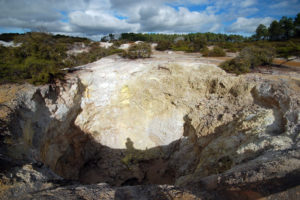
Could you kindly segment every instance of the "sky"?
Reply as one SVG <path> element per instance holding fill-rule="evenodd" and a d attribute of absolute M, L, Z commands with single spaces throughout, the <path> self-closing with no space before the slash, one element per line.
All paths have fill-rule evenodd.
<path fill-rule="evenodd" d="M 96 40 L 109 33 L 135 32 L 148 33 L 180 33 L 203 32 L 250 35 L 254 33 L 256 28 L 259 24 L 263 24 L 267 26 L 274 20 L 279 20 L 282 16 L 295 17 L 300 11 L 300 0 L 0 0 L 0 33 L 9 32 L 22 32 L 42 30 L 56 34 L 62 34 L 88 37 Z"/>

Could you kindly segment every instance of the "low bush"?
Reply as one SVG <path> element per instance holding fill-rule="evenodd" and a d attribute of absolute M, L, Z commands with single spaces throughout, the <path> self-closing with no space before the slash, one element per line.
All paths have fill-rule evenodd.
<path fill-rule="evenodd" d="M 288 59 L 292 56 L 297 57 L 295 58 L 299 58 L 300 56 L 300 44 L 294 43 L 296 42 L 289 41 L 286 46 L 277 47 L 276 50 L 278 55 L 284 58 Z"/>
<path fill-rule="evenodd" d="M 216 46 L 211 50 L 207 49 L 209 48 L 204 48 L 202 52 L 202 55 L 205 57 L 222 57 L 226 55 L 226 52 L 221 48 L 217 46 Z"/>
<path fill-rule="evenodd" d="M 249 47 L 244 48 L 240 53 L 239 57 L 244 60 L 247 60 L 250 64 L 251 68 L 254 68 L 261 65 L 267 65 L 271 64 L 275 56 L 275 50 L 269 47 L 266 48 L 262 47 L 249 46 Z"/>
<path fill-rule="evenodd" d="M 190 45 L 191 47 L 191 51 L 194 52 L 198 52 L 206 48 L 207 44 L 207 42 L 206 38 L 200 37 L 198 38 L 196 38 L 193 42 L 192 41 Z"/>
<path fill-rule="evenodd" d="M 148 58 L 150 57 L 152 52 L 151 47 L 151 45 L 147 43 L 141 43 L 137 44 L 134 44 L 130 46 L 128 50 L 123 52 L 123 57 L 132 59 L 143 58 Z"/>
<path fill-rule="evenodd" d="M 219 66 L 223 69 L 228 72 L 237 74 L 237 75 L 250 72 L 250 64 L 247 60 L 239 59 L 241 58 L 236 58 L 231 60 L 229 60 L 224 62 Z"/>
<path fill-rule="evenodd" d="M 171 47 L 173 51 L 181 51 L 190 52 L 192 51 L 192 47 L 190 43 L 186 41 L 182 40 L 179 40 L 173 44 L 172 43 L 172 47 Z"/>
<path fill-rule="evenodd" d="M 163 40 L 161 42 L 160 40 L 157 44 L 157 45 L 155 49 L 159 51 L 163 51 L 171 49 L 172 45 L 173 44 L 169 41 Z"/>
<path fill-rule="evenodd" d="M 238 49 L 234 47 L 231 47 L 227 49 L 227 52 L 234 53 L 238 52 Z"/>
<path fill-rule="evenodd" d="M 250 72 L 250 70 L 263 65 L 267 65 L 271 64 L 273 59 L 275 56 L 275 51 L 271 48 L 266 48 L 251 46 L 245 48 L 241 51 L 239 56 L 231 60 L 223 62 L 220 66 L 220 67 L 226 71 L 231 73 L 240 74 Z"/>

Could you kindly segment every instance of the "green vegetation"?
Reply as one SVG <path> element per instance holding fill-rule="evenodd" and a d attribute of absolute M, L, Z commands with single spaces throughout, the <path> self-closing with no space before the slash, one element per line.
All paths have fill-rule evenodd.
<path fill-rule="evenodd" d="M 288 61 L 290 58 L 290 57 L 294 56 L 294 58 L 300 57 L 300 45 L 298 41 L 298 45 L 295 41 L 289 41 L 285 44 L 287 45 L 283 45 L 277 48 L 277 54 L 282 57 L 287 59 Z"/>
<path fill-rule="evenodd" d="M 1 56 L 0 67 L 0 78 L 1 82 L 21 82 L 22 80 L 26 80 L 34 84 L 38 84 L 47 83 L 53 81 L 54 77 L 62 78 L 63 74 L 59 70 L 60 66 L 65 66 L 62 61 L 66 56 L 67 47 L 62 43 L 57 43 L 50 35 L 42 33 L 30 33 L 18 37 L 13 41 L 22 43 L 21 47 L 1 47 L 0 56 Z"/>
<path fill-rule="evenodd" d="M 250 70 L 260 66 L 266 65 L 270 65 L 271 64 L 274 57 L 275 57 L 275 50 L 269 47 L 265 48 L 265 47 L 250 46 L 245 48 L 240 52 L 240 55 L 233 59 L 228 61 L 226 61 L 219 66 L 226 71 L 231 73 L 240 74 L 250 72 Z"/>
<path fill-rule="evenodd" d="M 207 48 L 206 48 L 202 51 L 202 55 L 205 57 L 224 57 L 226 55 L 225 51 L 221 48 L 217 46 L 214 46 L 212 50 L 210 50 Z"/>
<path fill-rule="evenodd" d="M 122 56 L 132 59 L 139 58 L 147 58 L 151 56 L 151 47 L 148 43 L 154 42 L 157 43 L 156 50 L 162 51 L 167 50 L 191 52 L 200 52 L 205 56 L 225 56 L 225 52 L 241 52 L 238 57 L 221 65 L 226 71 L 238 74 L 248 72 L 252 69 L 261 65 L 266 65 L 270 64 L 275 54 L 288 60 L 300 58 L 300 13 L 294 18 L 283 17 L 278 21 L 274 20 L 269 27 L 261 24 L 256 28 L 256 34 L 251 37 L 245 37 L 238 35 L 231 35 L 208 33 L 170 34 L 153 34 L 131 33 L 122 33 L 120 39 L 115 39 L 113 33 L 102 39 L 113 41 L 113 46 L 107 49 L 100 47 L 99 42 L 93 42 L 86 38 L 74 37 L 36 32 L 32 32 L 24 34 L 1 34 L 0 39 L 7 42 L 11 41 L 22 44 L 16 47 L 5 47 L 0 45 L 0 83 L 15 82 L 29 82 L 35 84 L 51 83 L 57 79 L 62 79 L 65 72 L 61 69 L 86 64 L 95 61 L 105 56 L 113 54 L 122 54 Z M 133 45 L 126 51 L 117 48 L 122 44 L 135 41 L 145 41 L 140 44 Z M 89 51 L 75 54 L 69 51 L 78 46 L 84 47 Z M 215 46 L 212 50 L 208 50 L 208 46 Z"/>
<path fill-rule="evenodd" d="M 163 41 L 159 41 L 157 44 L 156 49 L 157 50 L 161 51 L 170 50 L 172 46 L 172 42 L 165 40 L 161 40 Z"/>
<path fill-rule="evenodd" d="M 93 42 L 95 43 L 92 43 L 88 46 L 89 50 L 88 52 L 84 52 L 74 55 L 70 55 L 66 58 L 65 63 L 68 63 L 68 66 L 78 66 L 94 62 L 104 57 L 114 54 L 118 54 L 123 53 L 123 50 L 118 49 L 114 47 L 108 48 L 102 48 L 98 42 Z"/>
<path fill-rule="evenodd" d="M 172 44 L 172 50 L 175 51 L 181 51 L 190 52 L 192 51 L 192 47 L 190 43 L 186 41 L 182 40 L 178 40 L 178 41 Z"/>
<path fill-rule="evenodd" d="M 22 45 L 18 47 L 6 47 L 0 46 L 0 83 L 15 82 L 22 82 L 26 81 L 30 83 L 38 85 L 39 84 L 51 83 L 57 79 L 62 79 L 64 76 L 64 72 L 60 69 L 67 68 L 89 63 L 108 55 L 121 52 L 113 48 L 114 47 L 107 49 L 99 47 L 99 43 L 94 43 L 85 38 L 73 37 L 58 35 L 54 36 L 46 33 L 31 32 L 24 34 L 2 34 L 0 38 L 5 38 L 7 42 L 12 40 L 16 43 L 21 43 Z M 85 52 L 76 55 L 68 54 L 67 51 L 72 49 L 78 43 L 83 45 L 91 51 L 87 53 Z"/>
<path fill-rule="evenodd" d="M 143 58 L 148 58 L 150 57 L 152 52 L 151 50 L 151 46 L 150 44 L 141 42 L 141 43 L 131 45 L 128 50 L 123 52 L 123 57 L 132 59 Z"/>
<path fill-rule="evenodd" d="M 299 37 L 300 29 L 300 13 L 298 13 L 294 20 L 285 16 L 282 17 L 279 21 L 275 20 L 272 22 L 268 28 L 265 25 L 261 24 L 257 27 L 256 32 L 256 34 L 252 36 L 252 39 L 259 40 L 267 40 L 275 41 L 284 40 L 288 40 L 294 37 Z"/>
<path fill-rule="evenodd" d="M 241 42 L 249 40 L 247 38 L 240 35 L 228 35 L 224 34 L 206 33 L 200 33 L 180 34 L 163 34 L 153 33 L 149 34 L 135 33 L 123 33 L 122 32 L 121 37 L 119 40 L 130 42 L 138 41 L 151 42 L 169 41 L 172 42 L 176 41 L 179 38 L 183 38 L 183 40 L 189 42 L 193 42 L 196 40 L 204 40 L 210 43 L 219 42 L 226 42 L 224 41 L 231 42 Z"/>
<path fill-rule="evenodd" d="M 4 34 L 0 34 L 0 40 L 7 42 L 11 41 L 15 40 L 13 39 L 20 35 L 21 34 L 15 33 L 2 33 Z"/>

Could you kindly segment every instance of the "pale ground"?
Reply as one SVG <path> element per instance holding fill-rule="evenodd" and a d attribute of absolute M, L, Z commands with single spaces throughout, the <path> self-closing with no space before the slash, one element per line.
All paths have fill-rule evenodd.
<path fill-rule="evenodd" d="M 82 130 L 91 134 L 102 144 L 115 149 L 127 147 L 125 145 L 128 137 L 132 140 L 136 148 L 141 149 L 149 148 L 163 145 L 167 145 L 183 136 L 183 119 L 186 112 L 183 107 L 175 109 L 171 102 L 163 100 L 165 97 L 163 93 L 165 85 L 179 95 L 186 81 L 181 80 L 184 75 L 196 72 L 201 76 L 220 74 L 225 73 L 214 64 L 219 62 L 214 59 L 201 58 L 199 54 L 187 54 L 180 52 L 170 54 L 167 52 L 154 52 L 151 58 L 134 60 L 124 59 L 116 55 L 110 56 L 93 63 L 83 66 L 77 73 L 82 82 L 86 87 L 85 95 L 82 99 L 81 107 L 83 111 L 77 118 L 75 122 Z M 176 69 L 175 65 L 183 67 L 182 71 Z M 191 95 L 182 91 L 184 98 Z M 172 76 L 167 75 L 172 71 Z"/>
<path fill-rule="evenodd" d="M 107 48 L 111 47 L 113 44 L 114 43 L 104 42 L 100 42 L 100 47 Z"/>
<path fill-rule="evenodd" d="M 170 101 L 160 96 L 167 90 L 176 88 L 175 94 L 177 93 L 186 97 L 194 95 L 190 92 L 182 91 L 182 88 L 189 88 L 185 81 L 181 76 L 185 74 L 185 79 L 189 79 L 191 75 L 202 78 L 207 76 L 211 78 L 216 75 L 219 78 L 225 77 L 226 73 L 217 66 L 222 62 L 230 57 L 213 58 L 215 57 L 202 57 L 200 53 L 190 53 L 166 51 L 162 52 L 153 50 L 152 58 L 132 60 L 120 58 L 118 55 L 113 55 L 81 67 L 77 74 L 86 88 L 81 107 L 83 111 L 77 118 L 75 122 L 82 130 L 91 134 L 102 144 L 114 148 L 124 148 L 128 137 L 134 142 L 136 148 L 142 149 L 169 144 L 173 141 L 177 140 L 182 137 L 184 123 L 183 118 L 187 112 L 184 106 L 175 109 L 170 105 L 165 103 Z M 272 68 L 270 72 L 254 73 L 261 77 L 264 73 L 272 76 L 269 78 L 285 79 L 292 82 L 296 87 L 299 83 L 299 72 L 283 72 Z M 186 81 L 190 84 L 193 80 Z M 178 69 L 173 66 L 181 66 Z M 167 89 L 163 87 L 168 85 Z M 189 105 L 193 103 L 186 103 Z"/>
<path fill-rule="evenodd" d="M 10 41 L 12 42 L 7 42 L 0 40 L 0 45 L 7 47 L 19 47 L 21 44 L 22 43 L 14 44 L 14 42 Z"/>

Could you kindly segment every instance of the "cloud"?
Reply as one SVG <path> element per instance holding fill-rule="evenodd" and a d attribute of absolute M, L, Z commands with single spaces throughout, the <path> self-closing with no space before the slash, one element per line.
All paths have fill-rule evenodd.
<path fill-rule="evenodd" d="M 140 31 L 143 32 L 195 32 L 199 31 L 201 32 L 212 31 L 216 31 L 216 27 L 220 25 L 218 17 L 213 15 L 209 15 L 204 12 L 192 12 L 187 9 L 188 8 L 180 7 L 177 10 L 171 7 L 163 6 L 159 8 L 153 7 L 141 7 L 136 10 L 137 15 L 132 17 L 133 22 L 137 22 L 141 24 Z"/>
<path fill-rule="evenodd" d="M 281 1 L 277 0 L 267 6 L 266 12 L 271 14 L 275 13 L 273 14 L 281 16 L 286 15 L 296 15 L 298 12 L 299 14 L 300 2 L 299 0 L 283 0 L 285 1 L 279 0 Z"/>
<path fill-rule="evenodd" d="M 270 24 L 274 19 L 270 17 L 262 18 L 249 18 L 239 17 L 232 25 L 228 27 L 226 31 L 233 33 L 254 33 L 256 29 L 259 24 L 263 24 L 267 26 L 271 25 Z"/>
<path fill-rule="evenodd" d="M 68 34 L 79 34 L 94 37 L 108 33 L 131 32 L 178 32 L 182 33 L 186 32 L 225 32 L 223 31 L 252 33 L 258 24 L 263 23 L 267 25 L 274 16 L 294 13 L 300 5 L 299 0 L 268 0 L 264 1 L 252 0 L 243 0 L 239 1 L 233 0 L 146 0 L 38 0 L 0 0 L 0 27 L 2 30 L 15 28 L 36 30 L 40 27 L 46 27 L 49 32 L 58 32 Z M 271 16 L 267 13 L 273 13 Z"/>
<path fill-rule="evenodd" d="M 108 33 L 123 32 L 134 31 L 135 32 L 139 30 L 139 24 L 131 24 L 127 23 L 124 19 L 122 20 L 108 13 L 99 12 L 91 10 L 88 10 L 84 12 L 82 11 L 76 11 L 69 14 L 69 16 L 70 22 L 73 27 L 74 31 L 77 31 L 88 32 L 91 34 Z"/>
<path fill-rule="evenodd" d="M 257 2 L 256 0 L 244 0 L 246 1 L 242 1 L 240 5 L 242 6 L 240 7 L 247 7 L 255 5 Z"/>

